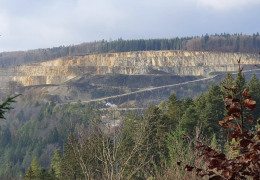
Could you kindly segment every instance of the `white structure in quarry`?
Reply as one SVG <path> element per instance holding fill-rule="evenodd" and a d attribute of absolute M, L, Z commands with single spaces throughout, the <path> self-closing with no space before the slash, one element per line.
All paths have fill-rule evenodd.
<path fill-rule="evenodd" d="M 112 105 L 109 101 L 107 104 L 106 102 L 106 106 L 115 107 L 117 107 L 117 105 L 113 104 Z"/>

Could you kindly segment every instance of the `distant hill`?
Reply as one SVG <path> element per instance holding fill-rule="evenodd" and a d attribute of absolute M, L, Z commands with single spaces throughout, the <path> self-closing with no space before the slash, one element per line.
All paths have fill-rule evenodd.
<path fill-rule="evenodd" d="M 206 34 L 200 37 L 179 37 L 167 39 L 148 39 L 126 40 L 120 39 L 112 41 L 102 40 L 93 42 L 83 43 L 78 45 L 62 46 L 50 48 L 42 49 L 37 49 L 25 51 L 8 52 L 4 52 L 0 53 L 0 68 L 5 68 L 7 67 L 21 65 L 30 63 L 41 62 L 61 57 L 70 56 L 75 56 L 73 55 L 81 56 L 91 54 L 95 54 L 113 52 L 145 51 L 154 50 L 177 50 L 200 51 L 232 52 L 251 53 L 256 53 L 260 51 L 260 37 L 258 32 L 252 35 L 233 34 L 225 33 L 211 35 Z"/>

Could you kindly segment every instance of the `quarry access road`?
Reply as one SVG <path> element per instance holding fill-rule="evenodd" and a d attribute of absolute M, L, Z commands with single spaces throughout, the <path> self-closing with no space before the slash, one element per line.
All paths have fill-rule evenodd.
<path fill-rule="evenodd" d="M 111 96 L 102 98 L 88 100 L 86 101 L 81 101 L 81 103 L 85 103 L 98 102 L 107 100 L 115 98 L 118 98 L 134 94 L 144 92 L 151 91 L 164 88 L 178 86 L 196 82 L 201 81 L 212 79 L 219 75 L 219 74 L 215 75 L 214 75 L 199 79 L 191 81 L 187 81 L 182 83 L 168 85 L 156 87 L 146 88 L 136 91 L 122 94 L 118 95 Z M 251 70 L 243 71 L 243 73 L 246 73 L 254 71 L 259 71 L 260 69 L 254 69 L 256 70 Z M 71 102 L 68 103 L 74 104 L 78 102 L 79 101 L 73 101 Z M 67 103 L 59 103 L 61 104 L 56 104 L 58 105 L 69 104 Z M 238 74 L 236 73 L 230 73 L 233 74 Z"/>
<path fill-rule="evenodd" d="M 117 108 L 112 108 L 110 109 L 117 110 L 122 111 L 135 110 L 144 110 L 148 108 L 121 108 L 115 107 Z M 110 110 L 107 108 L 99 108 L 100 111 L 105 111 Z"/>
<path fill-rule="evenodd" d="M 217 76 L 218 75 L 214 75 L 214 76 L 203 78 L 191 81 L 187 81 L 182 83 L 175 84 L 162 86 L 156 87 L 146 88 L 136 91 L 122 94 L 118 95 L 111 96 L 102 98 L 87 100 L 88 101 L 81 101 L 81 103 L 87 103 L 103 101 L 110 99 L 116 98 L 120 98 L 121 97 L 130 95 L 143 92 L 151 91 L 164 88 L 177 86 L 182 85 L 184 85 L 190 83 L 201 81 L 211 79 Z M 72 104 L 79 102 L 77 101 L 71 101 L 73 102 L 68 102 Z M 68 104 L 66 103 L 59 103 L 61 104 L 56 104 L 59 105 Z"/>

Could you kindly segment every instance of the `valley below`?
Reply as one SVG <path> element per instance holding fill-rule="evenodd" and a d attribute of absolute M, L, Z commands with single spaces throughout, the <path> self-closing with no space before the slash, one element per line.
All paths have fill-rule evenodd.
<path fill-rule="evenodd" d="M 171 93 L 175 92 L 179 98 L 189 97 L 196 97 L 202 92 L 206 91 L 210 84 L 220 82 L 220 76 L 228 72 L 236 72 L 238 67 L 237 60 L 241 57 L 241 63 L 244 67 L 244 71 L 251 70 L 255 70 L 254 64 L 260 64 L 259 56 L 255 54 L 237 53 L 206 52 L 186 51 L 138 51 L 134 52 L 111 53 L 92 55 L 69 56 L 43 62 L 23 65 L 0 70 L 0 81 L 2 85 L 1 89 L 3 93 L 6 92 L 21 93 L 29 97 L 40 97 L 48 101 L 54 100 L 59 104 L 79 101 L 106 104 L 108 101 L 118 105 L 123 108 L 147 107 L 151 103 L 157 104 L 168 98 Z"/>

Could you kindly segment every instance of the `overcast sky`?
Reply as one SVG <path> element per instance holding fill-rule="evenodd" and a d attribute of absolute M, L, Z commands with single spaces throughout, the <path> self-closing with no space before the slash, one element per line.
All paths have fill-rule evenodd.
<path fill-rule="evenodd" d="M 121 37 L 124 39 L 133 39 L 168 38 L 190 36 L 200 36 L 206 34 L 225 33 L 240 33 L 252 35 L 253 33 L 260 32 L 260 0 L 0 0 L 0 52 L 45 48 L 63 45 L 79 44 L 83 42 L 88 42 L 96 40 L 109 39 L 115 40 Z"/>

